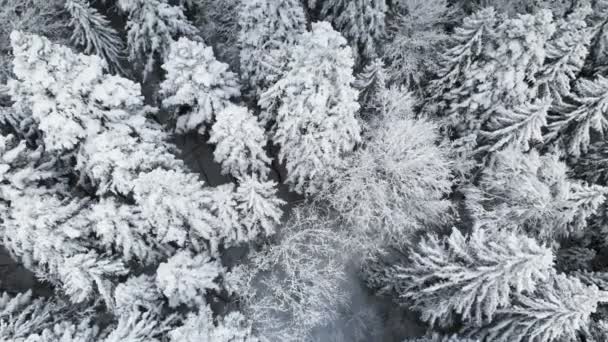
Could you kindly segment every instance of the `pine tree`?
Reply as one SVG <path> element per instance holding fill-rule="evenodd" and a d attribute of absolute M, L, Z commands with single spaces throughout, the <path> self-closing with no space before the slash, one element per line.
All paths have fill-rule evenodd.
<path fill-rule="evenodd" d="M 350 49 L 346 44 L 346 40 L 330 27 L 329 23 L 313 23 L 312 31 L 302 34 L 299 40 L 299 44 L 292 49 L 292 56 L 285 75 L 262 95 L 259 104 L 266 113 L 265 120 L 275 120 L 271 134 L 272 141 L 280 146 L 279 159 L 285 163 L 288 171 L 287 182 L 293 190 L 299 193 L 313 194 L 326 187 L 335 173 L 343 164 L 343 156 L 351 151 L 360 139 L 359 133 L 360 128 L 354 116 L 359 109 L 357 101 L 357 91 L 350 86 L 354 79 L 352 75 L 353 61 Z"/>
<path fill-rule="evenodd" d="M 587 151 L 587 153 L 577 158 L 573 166 L 573 175 L 584 179 L 589 182 L 604 185 L 608 185 L 608 144 L 603 141 L 599 141 L 590 145 Z"/>
<path fill-rule="evenodd" d="M 171 44 L 169 53 L 162 67 L 167 73 L 166 78 L 160 85 L 164 106 L 175 108 L 176 124 L 176 130 L 181 133 L 196 130 L 203 134 L 206 129 L 205 125 L 213 122 L 214 116 L 230 104 L 230 99 L 240 95 L 237 76 L 229 70 L 228 65 L 220 62 L 215 59 L 212 48 L 201 42 L 192 41 L 186 38 L 180 38 L 179 40 Z"/>
<path fill-rule="evenodd" d="M 286 65 L 289 59 L 289 50 L 296 42 L 298 36 L 306 31 L 306 20 L 303 8 L 298 0 L 254 0 L 242 2 L 239 11 L 239 27 L 240 63 L 241 77 L 247 84 L 254 96 L 258 96 L 280 78 L 285 71 Z"/>
<path fill-rule="evenodd" d="M 241 177 L 250 174 L 256 174 L 266 178 L 269 172 L 269 165 L 271 162 L 264 149 L 267 142 L 264 129 L 253 114 L 246 107 L 229 105 L 217 113 L 216 120 L 211 129 L 210 134 L 209 143 L 215 144 L 214 157 L 215 161 L 222 165 L 222 173 L 231 175 L 235 177 Z"/>
<path fill-rule="evenodd" d="M 350 42 L 356 59 L 363 58 L 363 60 L 368 60 L 377 55 L 377 43 L 385 34 L 385 15 L 388 10 L 385 0 L 327 0 L 322 3 L 321 14 L 324 20 L 331 22 L 336 29 Z"/>
<path fill-rule="evenodd" d="M 470 325 L 479 326 L 492 321 L 493 317 L 509 306 L 511 296 L 533 290 L 540 282 L 548 277 L 553 265 L 553 254 L 551 250 L 540 245 L 532 239 L 503 231 L 494 232 L 483 229 L 474 229 L 470 236 L 466 237 L 454 227 L 450 236 L 442 239 L 435 235 L 425 236 L 409 254 L 409 263 L 405 265 L 395 265 L 389 272 L 397 292 L 401 299 L 413 302 L 414 308 L 421 312 L 421 319 L 431 324 L 450 325 L 458 315 Z"/>
<path fill-rule="evenodd" d="M 493 323 L 474 334 L 484 340 L 489 340 L 499 342 L 520 342 L 527 341 L 548 342 L 566 340 L 577 340 L 578 332 L 585 329 L 589 322 L 589 316 L 596 311 L 599 303 L 608 301 L 608 297 L 605 291 L 600 291 L 596 286 L 584 286 L 580 280 L 559 273 L 538 286 L 534 292 L 527 294 L 515 294 L 512 306 L 499 310 Z"/>
<path fill-rule="evenodd" d="M 118 7 L 128 14 L 127 31 L 127 45 L 129 52 L 129 60 L 141 66 L 144 79 L 148 77 L 153 70 L 158 59 L 164 59 L 169 55 L 170 45 L 178 36 L 194 36 L 198 31 L 188 20 L 180 6 L 172 6 L 165 0 L 118 0 Z"/>
<path fill-rule="evenodd" d="M 84 53 L 88 54 L 95 53 L 101 57 L 108 63 L 112 70 L 123 71 L 120 64 L 123 52 L 124 45 L 117 31 L 110 26 L 109 20 L 102 15 L 85 0 L 67 0 L 64 5 L 71 17 L 70 25 L 74 30 L 72 37 L 74 43 L 84 48 Z"/>
<path fill-rule="evenodd" d="M 586 220 L 595 213 L 604 200 L 607 188 L 595 185 L 590 185 L 567 178 L 567 166 L 554 155 L 541 156 L 534 150 L 527 154 L 511 149 L 496 153 L 494 163 L 483 171 L 480 178 L 478 188 L 469 188 L 466 192 L 468 210 L 476 220 L 490 225 L 513 230 L 522 230 L 543 240 L 551 239 L 555 237 L 581 233 L 587 226 Z"/>
<path fill-rule="evenodd" d="M 548 132 L 545 137 L 549 141 L 558 143 L 568 155 L 576 157 L 587 152 L 590 144 L 593 142 L 592 137 L 592 133 L 596 133 L 601 137 L 608 129 L 608 122 L 606 110 L 606 105 L 608 90 L 608 79 L 598 74 L 594 80 L 580 79 L 576 85 L 576 94 L 573 96 L 574 104 L 568 104 L 563 110 L 549 118 Z"/>

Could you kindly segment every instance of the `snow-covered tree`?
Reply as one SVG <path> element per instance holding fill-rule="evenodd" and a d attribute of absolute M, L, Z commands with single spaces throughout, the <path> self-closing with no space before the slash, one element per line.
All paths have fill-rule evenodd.
<path fill-rule="evenodd" d="M 124 282 L 116 286 L 114 293 L 115 303 L 116 307 L 115 312 L 120 315 L 128 314 L 133 311 L 144 310 L 147 312 L 158 313 L 162 310 L 162 294 L 160 290 L 156 285 L 154 276 L 146 275 L 132 276 Z"/>
<path fill-rule="evenodd" d="M 66 0 L 65 7 L 70 14 L 71 18 L 70 25 L 73 28 L 72 39 L 76 45 L 83 47 L 84 53 L 88 54 L 95 53 L 103 58 L 111 66 L 113 70 L 122 70 L 120 63 L 124 49 L 124 45 L 117 31 L 110 25 L 110 21 L 89 4 L 87 0 Z"/>
<path fill-rule="evenodd" d="M 545 59 L 544 45 L 553 34 L 555 29 L 550 11 L 543 10 L 534 15 L 523 15 L 503 21 L 495 27 L 487 42 L 482 44 L 480 56 L 472 63 L 465 63 L 459 72 L 458 82 L 453 83 L 442 97 L 448 102 L 445 111 L 448 126 L 452 131 L 456 146 L 465 154 L 492 151 L 515 143 L 526 149 L 528 144 L 521 141 L 538 139 L 542 135 L 540 130 L 544 123 L 544 106 L 533 103 L 537 97 L 538 81 L 535 76 L 540 71 Z M 461 49 L 468 51 L 465 44 Z"/>
<path fill-rule="evenodd" d="M 549 40 L 545 46 L 546 54 L 546 60 L 540 72 L 539 80 L 541 83 L 541 91 L 550 94 L 557 111 L 563 102 L 563 97 L 571 96 L 571 83 L 576 79 L 583 68 L 591 40 L 592 30 L 588 26 L 585 20 L 591 12 L 591 7 L 587 4 L 583 4 L 575 9 L 565 18 L 561 18 L 556 21 L 556 31 L 553 37 Z"/>
<path fill-rule="evenodd" d="M 468 210 L 478 222 L 509 229 L 522 230 L 543 240 L 582 232 L 587 225 L 586 219 L 595 213 L 605 199 L 607 189 L 597 185 L 590 185 L 567 178 L 567 166 L 553 154 L 541 156 L 535 151 L 525 154 L 516 150 L 508 149 L 496 154 L 493 164 L 484 170 L 480 176 L 478 188 L 471 187 L 466 192 Z"/>
<path fill-rule="evenodd" d="M 241 242 L 252 241 L 262 236 L 272 236 L 275 232 L 276 227 L 280 222 L 282 215 L 281 206 L 286 203 L 276 196 L 276 183 L 271 181 L 264 181 L 255 176 L 239 178 L 239 184 L 234 195 L 240 217 L 238 226 L 241 229 L 235 229 L 232 236 L 228 238 L 230 241 Z"/>
<path fill-rule="evenodd" d="M 387 86 L 387 77 L 385 67 L 381 59 L 376 58 L 369 64 L 365 66 L 362 72 L 357 75 L 357 78 L 353 85 L 360 92 L 359 101 L 362 105 L 362 111 L 373 109 L 377 105 L 382 95 L 382 92 L 386 90 Z"/>
<path fill-rule="evenodd" d="M 251 1 L 243 1 L 239 9 L 239 34 L 241 78 L 245 81 L 254 96 L 258 96 L 281 77 L 284 72 L 288 61 L 290 48 L 295 44 L 299 35 L 306 31 L 306 19 L 300 0 L 253 0 Z"/>
<path fill-rule="evenodd" d="M 169 55 L 170 45 L 178 36 L 194 36 L 198 30 L 189 22 L 180 6 L 171 6 L 167 0 L 118 0 L 118 7 L 128 14 L 127 29 L 127 45 L 129 52 L 129 60 L 141 66 L 144 79 L 148 77 L 153 70 L 157 61 L 164 59 Z"/>
<path fill-rule="evenodd" d="M 576 159 L 573 168 L 573 175 L 584 179 L 592 183 L 597 183 L 603 185 L 608 185 L 608 144 L 603 140 L 602 140 L 592 144 L 588 148 L 587 153 Z"/>
<path fill-rule="evenodd" d="M 450 205 L 443 197 L 451 191 L 450 162 L 448 158 L 448 148 L 435 145 L 439 138 L 436 125 L 424 119 L 417 120 L 413 118 L 413 96 L 398 89 L 391 88 L 382 92 L 377 100 L 379 111 L 376 120 L 381 123 L 367 131 L 363 145 L 349 160 L 340 176 L 322 198 L 327 199 L 332 206 L 346 221 L 365 232 L 403 238 L 403 234 L 408 234 L 429 224 L 439 224 L 448 218 Z"/>
<path fill-rule="evenodd" d="M 181 326 L 175 328 L 168 333 L 170 342 L 256 342 L 260 341 L 253 335 L 251 325 L 244 316 L 237 312 L 228 313 L 224 318 L 214 319 L 211 309 L 207 306 L 203 306 L 197 313 L 189 313 Z"/>
<path fill-rule="evenodd" d="M 163 98 L 163 106 L 175 108 L 174 114 L 177 120 L 176 125 L 176 130 L 181 133 L 196 130 L 203 134 L 206 129 L 205 125 L 213 122 L 214 116 L 230 104 L 230 99 L 240 95 L 237 75 L 231 72 L 227 64 L 217 61 L 214 56 L 212 48 L 201 42 L 193 41 L 187 38 L 181 38 L 171 44 L 168 55 L 162 67 L 166 72 L 166 77 L 160 86 L 160 91 Z"/>
<path fill-rule="evenodd" d="M 446 0 L 399 0 L 394 2 L 394 12 L 387 21 L 387 35 L 388 41 L 382 45 L 382 57 L 387 65 L 387 73 L 390 80 L 396 83 L 405 85 L 412 89 L 419 90 L 424 83 L 427 76 L 436 69 L 437 57 L 441 48 L 448 38 L 444 26 L 451 21 L 451 13 Z"/>
<path fill-rule="evenodd" d="M 596 312 L 598 304 L 608 301 L 608 293 L 600 290 L 595 286 L 586 286 L 576 278 L 561 274 L 556 274 L 546 282 L 540 283 L 532 293 L 519 293 L 514 295 L 512 306 L 500 310 L 497 314 L 493 323 L 481 329 L 473 335 L 485 340 L 500 342 L 521 342 L 525 341 L 548 342 L 568 340 L 573 341 L 577 340 L 579 332 L 586 329 L 592 313 Z"/>
<path fill-rule="evenodd" d="M 78 55 L 41 37 L 16 32 L 12 35 L 15 54 L 15 74 L 18 78 L 9 84 L 15 110 L 25 108 L 26 119 L 12 128 L 16 135 L 2 136 L 0 147 L 1 160 L 0 213 L 4 225 L 0 231 L 4 246 L 27 267 L 62 290 L 74 301 L 81 302 L 100 294 L 108 308 L 115 309 L 114 287 L 121 277 L 142 267 L 154 267 L 181 248 L 180 253 L 193 253 L 191 259 L 208 258 L 208 252 L 217 260 L 221 244 L 229 245 L 274 232 L 273 225 L 280 216 L 279 204 L 274 197 L 273 184 L 247 185 L 257 190 L 236 192 L 231 186 L 215 189 L 207 188 L 172 155 L 174 149 L 160 126 L 145 116 L 155 112 L 144 105 L 139 85 L 120 77 L 103 74 L 104 63 L 99 57 Z M 169 275 L 175 263 L 165 263 L 161 270 Z M 221 200 L 226 188 L 232 201 Z M 22 129 L 35 132 L 31 138 L 27 138 Z M 233 221 L 222 213 L 235 212 Z M 216 262 L 217 273 L 223 270 L 220 263 Z M 239 213 L 248 216 L 248 220 L 240 220 Z M 239 235 L 234 231 L 247 231 Z"/>
<path fill-rule="evenodd" d="M 353 52 L 356 58 L 362 57 L 365 61 L 377 55 L 377 42 L 385 36 L 385 16 L 388 9 L 385 0 L 327 0 L 322 2 L 321 14 L 324 20 L 331 22 L 336 29 L 349 41 L 353 49 Z"/>
<path fill-rule="evenodd" d="M 156 281 L 159 288 L 168 300 L 171 307 L 175 307 L 182 304 L 190 306 L 206 306 L 205 296 L 209 290 L 218 290 L 217 278 L 221 276 L 223 268 L 219 261 L 212 259 L 209 255 L 202 253 L 195 255 L 187 251 L 180 251 L 159 266 L 156 275 Z"/>
<path fill-rule="evenodd" d="M 472 339 L 456 336 L 458 335 L 440 335 L 435 333 L 431 333 L 424 337 L 407 339 L 402 342 L 480 342 L 476 339 Z"/>
<path fill-rule="evenodd" d="M 550 141 L 556 141 L 563 149 L 567 154 L 576 157 L 587 152 L 590 144 L 593 142 L 592 137 L 593 133 L 603 136 L 608 130 L 608 113 L 607 109 L 608 93 L 608 79 L 600 75 L 596 75 L 595 80 L 580 79 L 576 84 L 575 96 L 572 97 L 575 103 L 565 105 L 562 111 L 550 117 L 546 139 Z"/>
<path fill-rule="evenodd" d="M 264 129 L 253 114 L 245 107 L 233 105 L 228 105 L 217 113 L 216 120 L 211 129 L 210 134 L 209 143 L 215 144 L 214 157 L 215 161 L 222 165 L 222 173 L 231 175 L 235 177 L 241 177 L 250 174 L 257 174 L 263 177 L 267 177 L 269 170 L 270 158 L 266 155 L 265 148 L 267 141 Z"/>
<path fill-rule="evenodd" d="M 253 322 L 255 331 L 269 341 L 277 341 L 291 342 L 311 340 L 315 329 L 327 326 L 338 317 L 341 311 L 348 306 L 348 294 L 343 287 L 347 279 L 342 257 L 347 253 L 343 248 L 344 236 L 333 230 L 327 220 L 308 207 L 300 207 L 293 210 L 290 219 L 282 228 L 279 238 L 279 243 L 268 246 L 250 256 L 251 260 L 249 265 L 240 267 L 235 273 L 239 274 L 238 282 L 234 285 L 242 295 L 243 311 Z"/>
<path fill-rule="evenodd" d="M 350 49 L 341 35 L 332 29 L 328 22 L 312 23 L 312 31 L 301 35 L 298 43 L 291 51 L 291 58 L 284 76 L 271 87 L 261 96 L 260 105 L 266 113 L 265 119 L 274 121 L 271 136 L 272 141 L 280 146 L 279 159 L 285 163 L 288 172 L 287 181 L 293 190 L 299 193 L 313 194 L 326 187 L 338 169 L 344 165 L 343 156 L 350 152 L 360 140 L 359 132 L 360 128 L 355 116 L 360 107 L 357 101 L 358 93 L 351 85 L 354 80 L 352 73 L 354 63 Z"/>
<path fill-rule="evenodd" d="M 474 229 L 470 236 L 466 237 L 455 227 L 449 236 L 442 239 L 435 235 L 424 237 L 409 253 L 409 262 L 403 265 L 399 264 L 393 266 L 388 272 L 388 280 L 402 300 L 411 301 L 414 309 L 420 311 L 421 319 L 431 324 L 450 325 L 458 316 L 470 325 L 479 326 L 492 321 L 494 316 L 500 313 L 502 309 L 508 307 L 512 296 L 534 290 L 539 282 L 548 278 L 553 266 L 553 253 L 549 248 L 541 246 L 533 239 L 503 231 L 492 231 L 485 229 Z"/>
<path fill-rule="evenodd" d="M 245 2 L 238 0 L 225 0 L 221 1 L 211 0 L 194 0 L 195 4 L 195 8 L 193 16 L 193 21 L 198 29 L 204 41 L 213 46 L 215 52 L 218 59 L 230 65 L 233 70 L 239 70 L 239 58 L 240 52 L 238 40 L 240 31 L 239 24 L 240 8 Z"/>
<path fill-rule="evenodd" d="M 0 84 L 4 84 L 12 75 L 12 59 L 13 61 L 12 49 L 9 36 L 13 30 L 21 30 L 35 34 L 40 34 L 57 43 L 68 43 L 70 35 L 69 26 L 69 21 L 62 15 L 64 10 L 63 6 L 57 1 L 39 0 L 23 0 L 19 1 L 5 0 L 0 0 Z"/>

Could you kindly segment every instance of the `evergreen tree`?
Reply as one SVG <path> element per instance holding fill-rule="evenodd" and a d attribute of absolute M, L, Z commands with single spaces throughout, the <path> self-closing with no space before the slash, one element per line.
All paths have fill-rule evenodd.
<path fill-rule="evenodd" d="M 211 129 L 209 142 L 216 145 L 214 153 L 215 161 L 222 165 L 222 173 L 240 177 L 253 173 L 265 177 L 268 175 L 271 161 L 264 149 L 267 142 L 264 129 L 253 114 L 245 107 L 230 105 L 217 113 L 216 120 Z"/>
<path fill-rule="evenodd" d="M 229 313 L 224 317 L 220 319 L 214 319 L 211 311 L 208 306 L 204 306 L 196 313 L 189 313 L 184 321 L 182 326 L 176 328 L 169 332 L 169 342 L 258 342 L 259 340 L 253 335 L 250 323 L 247 322 L 244 316 L 236 312 Z"/>
<path fill-rule="evenodd" d="M 215 59 L 212 48 L 201 42 L 192 41 L 186 38 L 180 38 L 179 40 L 171 44 L 169 53 L 162 67 L 166 72 L 166 77 L 160 86 L 164 106 L 175 108 L 174 112 L 177 119 L 176 130 L 181 133 L 197 130 L 202 134 L 206 131 L 206 124 L 212 123 L 215 115 L 229 105 L 230 99 L 240 95 L 237 76 L 229 70 L 228 65 L 220 62 Z"/>
<path fill-rule="evenodd" d="M 350 42 L 356 59 L 363 58 L 363 60 L 368 60 L 377 55 L 377 42 L 385 35 L 385 16 L 388 9 L 385 0 L 328 0 L 322 2 L 321 14 L 324 20 L 331 22 L 336 29 Z"/>
<path fill-rule="evenodd" d="M 607 294 L 596 287 L 583 285 L 580 280 L 559 273 L 538 286 L 534 292 L 523 294 L 515 294 L 512 306 L 499 311 L 493 323 L 474 334 L 482 339 L 500 342 L 516 342 L 529 341 L 548 342 L 566 340 L 577 340 L 579 331 L 586 329 L 589 322 L 589 316 L 597 310 L 598 304 L 608 300 Z"/>
<path fill-rule="evenodd" d="M 377 102 L 382 95 L 382 92 L 386 90 L 387 86 L 387 77 L 385 67 L 381 59 L 376 58 L 364 68 L 362 72 L 358 74 L 353 86 L 360 92 L 359 101 L 362 105 L 362 111 L 372 109 L 377 106 Z"/>
<path fill-rule="evenodd" d="M 606 110 L 606 105 L 608 90 L 608 79 L 598 74 L 594 80 L 580 79 L 576 85 L 576 90 L 573 96 L 574 104 L 569 104 L 560 112 L 550 117 L 546 139 L 550 141 L 556 141 L 563 149 L 567 154 L 576 157 L 587 152 L 590 144 L 593 142 L 592 137 L 592 132 L 602 136 L 608 129 L 608 122 Z"/>
<path fill-rule="evenodd" d="M 85 0 L 66 0 L 65 7 L 70 14 L 71 18 L 70 25 L 74 30 L 72 37 L 74 43 L 84 48 L 84 53 L 88 54 L 95 53 L 104 59 L 110 66 L 114 70 L 123 71 L 120 64 L 124 47 L 124 45 L 117 31 L 110 26 L 109 20 L 102 15 Z"/>
<path fill-rule="evenodd" d="M 393 10 L 387 20 L 387 40 L 382 46 L 382 58 L 386 62 L 389 79 L 396 84 L 405 85 L 412 90 L 421 91 L 429 75 L 437 69 L 437 58 L 442 46 L 448 41 L 448 36 L 445 31 L 445 26 L 452 21 L 452 13 L 449 8 L 447 0 L 398 0 L 393 2 Z"/>
<path fill-rule="evenodd" d="M 550 11 L 541 11 L 534 15 L 524 15 L 501 22 L 493 31 L 488 43 L 484 44 L 479 58 L 462 71 L 458 82 L 448 89 L 443 97 L 447 102 L 446 113 L 448 117 L 447 124 L 453 131 L 456 146 L 465 154 L 491 151 L 507 145 L 503 142 L 517 142 L 525 148 L 529 145 L 520 141 L 538 138 L 541 134 L 540 129 L 544 123 L 545 111 L 535 107 L 538 82 L 535 76 L 543 65 L 545 57 L 544 46 L 555 30 Z M 464 45 L 462 50 L 469 50 Z"/>
<path fill-rule="evenodd" d="M 551 250 L 538 244 L 533 239 L 502 231 L 493 232 L 483 229 L 474 229 L 470 236 L 466 237 L 454 227 L 450 236 L 442 239 L 435 235 L 424 237 L 409 253 L 409 262 L 404 265 L 395 265 L 388 272 L 387 286 L 393 286 L 400 300 L 412 301 L 414 308 L 421 312 L 421 319 L 432 324 L 451 325 L 458 316 L 470 325 L 479 326 L 492 321 L 494 317 L 508 307 L 512 296 L 531 291 L 550 275 L 554 258 Z"/>
<path fill-rule="evenodd" d="M 188 21 L 181 7 L 170 5 L 167 0 L 118 0 L 118 7 L 124 12 L 128 13 L 127 31 L 127 45 L 129 52 L 129 60 L 141 66 L 144 79 L 148 77 L 154 69 L 156 62 L 167 57 L 169 53 L 171 43 L 179 36 L 194 36 L 198 30 Z"/>
<path fill-rule="evenodd" d="M 326 187 L 339 168 L 344 165 L 343 156 L 351 151 L 360 139 L 359 133 L 360 128 L 354 116 L 360 107 L 357 101 L 358 92 L 350 86 L 354 79 L 352 75 L 353 61 L 350 49 L 341 35 L 332 29 L 329 23 L 322 22 L 312 24 L 312 31 L 301 35 L 297 46 L 292 49 L 292 56 L 284 76 L 271 87 L 261 97 L 259 104 L 267 114 L 263 119 L 275 121 L 271 134 L 272 141 L 280 146 L 279 159 L 285 163 L 288 172 L 287 181 L 293 190 L 299 193 L 313 194 Z"/>
<path fill-rule="evenodd" d="M 580 233 L 587 227 L 586 219 L 595 213 L 605 198 L 606 188 L 595 185 L 590 185 L 567 178 L 567 166 L 554 155 L 541 156 L 535 151 L 525 154 L 513 149 L 507 149 L 496 154 L 493 164 L 482 172 L 477 188 L 470 187 L 466 193 L 468 210 L 479 222 L 512 230 L 522 230 L 543 240 Z"/>
<path fill-rule="evenodd" d="M 241 78 L 245 81 L 254 96 L 258 96 L 279 79 L 285 71 L 286 65 L 289 59 L 288 55 L 291 48 L 296 42 L 298 36 L 306 31 L 306 20 L 303 8 L 298 0 L 254 0 L 242 2 L 239 12 L 239 26 L 240 62 Z"/>

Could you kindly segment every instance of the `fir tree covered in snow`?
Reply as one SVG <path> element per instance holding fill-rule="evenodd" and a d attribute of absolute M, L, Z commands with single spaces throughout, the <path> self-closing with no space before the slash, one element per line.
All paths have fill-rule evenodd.
<path fill-rule="evenodd" d="M 306 31 L 306 20 L 304 10 L 298 0 L 254 0 L 242 2 L 239 11 L 239 24 L 240 64 L 241 76 L 255 96 L 262 93 L 282 76 L 285 71 L 286 65 L 289 60 L 289 53 L 291 48 L 296 42 L 298 36 Z"/>
<path fill-rule="evenodd" d="M 212 48 L 201 42 L 197 42 L 186 38 L 180 38 L 179 40 L 171 44 L 169 52 L 162 67 L 166 72 L 166 77 L 160 86 L 164 106 L 173 108 L 176 119 L 176 130 L 181 133 L 197 130 L 201 133 L 205 132 L 208 124 L 212 123 L 215 115 L 230 104 L 230 99 L 240 95 L 237 75 L 231 72 L 227 64 L 217 61 L 214 56 Z"/>
<path fill-rule="evenodd" d="M 285 163 L 288 172 L 287 181 L 293 190 L 300 193 L 313 194 L 328 186 L 328 182 L 344 164 L 343 159 L 360 140 L 360 128 L 355 116 L 360 107 L 357 101 L 358 92 L 351 85 L 354 80 L 352 73 L 354 63 L 350 49 L 346 44 L 346 40 L 326 22 L 312 24 L 312 31 L 300 35 L 298 45 L 292 48 L 291 58 L 284 76 L 280 79 L 262 95 L 259 103 L 265 112 L 264 120 L 274 120 L 271 135 L 272 142 L 280 147 L 279 159 Z"/>

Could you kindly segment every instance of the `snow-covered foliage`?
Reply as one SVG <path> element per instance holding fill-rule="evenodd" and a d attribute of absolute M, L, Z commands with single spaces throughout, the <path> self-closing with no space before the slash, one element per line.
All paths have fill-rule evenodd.
<path fill-rule="evenodd" d="M 330 324 L 347 304 L 347 295 L 340 287 L 346 280 L 346 274 L 342 266 L 342 237 L 327 226 L 323 219 L 305 208 L 295 209 L 280 235 L 281 243 L 277 245 L 266 246 L 263 250 L 252 255 L 251 265 L 241 270 L 244 281 L 238 285 L 244 296 L 244 312 L 251 317 L 255 330 L 270 341 L 299 341 L 310 340 L 315 328 L 319 328 Z"/>
<path fill-rule="evenodd" d="M 464 153 L 479 152 L 491 152 L 509 146 L 517 146 L 526 151 L 529 147 L 529 143 L 535 140 L 542 140 L 541 128 L 545 125 L 547 106 L 542 104 L 548 101 L 536 97 L 538 85 L 536 75 L 542 67 L 546 54 L 543 46 L 554 33 L 555 28 L 550 11 L 541 11 L 534 15 L 523 15 L 497 23 L 494 27 L 489 27 L 493 19 L 492 11 L 488 10 L 473 17 L 462 30 L 463 38 L 456 47 L 449 50 L 446 57 L 450 62 L 444 65 L 443 78 L 451 78 L 458 74 L 457 82 L 452 81 L 446 88 L 443 98 L 447 103 L 445 110 L 448 125 L 456 138 L 456 144 Z M 483 41 L 483 35 L 489 41 Z M 452 59 L 451 55 L 459 58 Z"/>
<path fill-rule="evenodd" d="M 293 190 L 299 193 L 313 194 L 327 187 L 338 170 L 344 166 L 344 156 L 351 151 L 360 140 L 360 128 L 355 116 L 360 107 L 357 101 L 358 93 L 351 85 L 354 80 L 352 72 L 354 64 L 350 48 L 346 44 L 346 40 L 326 22 L 312 24 L 312 31 L 301 34 L 297 45 L 293 47 L 285 75 L 261 96 L 260 105 L 266 113 L 264 120 L 274 120 L 271 136 L 272 141 L 280 147 L 279 159 L 285 163 L 288 172 L 287 181 Z"/>
<path fill-rule="evenodd" d="M 340 213 L 348 223 L 352 224 L 363 232 L 373 232 L 398 238 L 429 225 L 437 224 L 448 219 L 450 204 L 444 197 L 451 189 L 450 162 L 448 158 L 449 150 L 444 146 L 437 146 L 438 130 L 435 124 L 426 120 L 413 118 L 414 97 L 397 89 L 384 89 L 375 100 L 378 104 L 378 125 L 369 129 L 364 138 L 363 147 L 350 158 L 341 176 L 323 197 Z"/>
<path fill-rule="evenodd" d="M 585 286 L 579 279 L 562 274 L 552 276 L 547 282 L 540 284 L 534 292 L 527 294 L 516 294 L 511 307 L 500 310 L 493 324 L 483 328 L 474 335 L 484 339 L 499 342 L 514 342 L 531 341 L 548 342 L 566 340 L 575 341 L 580 331 L 586 329 L 592 313 L 596 312 L 599 303 L 605 303 L 608 299 L 608 293 L 600 290 L 595 286 Z"/>
<path fill-rule="evenodd" d="M 336 29 L 349 41 L 353 49 L 353 54 L 357 57 L 367 60 L 377 55 L 377 42 L 385 36 L 385 16 L 388 9 L 385 0 L 327 0 L 322 2 L 321 14 L 324 20 L 331 22 Z"/>
<path fill-rule="evenodd" d="M 171 44 L 169 52 L 162 67 L 166 72 L 166 77 L 160 86 L 164 106 L 174 108 L 174 114 L 177 120 L 176 125 L 176 132 L 187 132 L 197 130 L 203 134 L 206 130 L 206 125 L 212 123 L 215 116 L 230 104 L 230 99 L 240 95 L 237 76 L 229 70 L 228 65 L 215 59 L 212 48 L 201 42 L 193 41 L 187 38 L 180 38 L 179 40 Z"/>
<path fill-rule="evenodd" d="M 451 324 L 458 317 L 471 326 L 479 326 L 492 321 L 494 316 L 510 305 L 510 298 L 514 295 L 533 290 L 539 282 L 548 279 L 553 265 L 553 253 L 549 248 L 541 246 L 533 239 L 502 231 L 495 232 L 484 229 L 474 229 L 470 236 L 466 237 L 455 227 L 450 236 L 442 239 L 435 235 L 430 235 L 422 239 L 415 248 L 409 251 L 409 262 L 395 265 L 388 272 L 386 286 L 392 286 L 401 299 L 412 303 L 414 308 L 421 312 L 421 319 L 432 324 L 446 325 Z"/>
<path fill-rule="evenodd" d="M 70 14 L 71 18 L 70 25 L 73 28 L 72 39 L 76 45 L 82 46 L 86 54 L 95 53 L 101 57 L 110 65 L 113 70 L 122 70 L 120 66 L 124 45 L 117 31 L 111 27 L 109 20 L 94 8 L 85 0 L 65 0 L 65 7 Z"/>
<path fill-rule="evenodd" d="M 582 233 L 586 226 L 586 220 L 597 211 L 598 207 L 604 202 L 608 189 L 598 185 L 590 185 L 567 178 L 567 166 L 554 155 L 539 155 L 535 150 L 527 154 L 509 148 L 497 154 L 492 166 L 482 171 L 478 187 L 469 188 L 466 195 L 469 210 L 479 223 L 511 230 L 521 230 L 544 240 L 559 236 Z"/>
<path fill-rule="evenodd" d="M 223 268 L 221 264 L 217 261 L 212 259 L 209 255 L 202 253 L 195 255 L 187 251 L 180 251 L 159 266 L 156 275 L 156 281 L 159 288 L 168 299 L 170 307 L 174 307 L 183 304 L 191 306 L 204 306 L 206 302 L 204 297 L 209 290 L 217 290 L 218 286 L 216 280 L 221 275 Z"/>
<path fill-rule="evenodd" d="M 124 12 L 128 14 L 127 31 L 127 45 L 129 53 L 129 60 L 140 65 L 145 80 L 154 69 L 156 62 L 166 58 L 169 54 L 171 44 L 177 36 L 194 36 L 198 30 L 188 21 L 181 7 L 170 5 L 167 0 L 118 0 L 118 7 Z"/>
<path fill-rule="evenodd" d="M 242 314 L 235 312 L 229 313 L 221 319 L 214 319 L 211 309 L 207 306 L 203 306 L 197 313 L 189 313 L 182 325 L 169 332 L 169 342 L 257 342 L 259 341 L 252 333 L 251 325 Z"/>
<path fill-rule="evenodd" d="M 269 165 L 271 161 L 264 149 L 267 143 L 267 140 L 264 129 L 253 114 L 245 107 L 233 105 L 228 105 L 217 113 L 215 122 L 211 128 L 209 142 L 216 145 L 214 153 L 214 157 L 215 161 L 221 164 L 223 173 L 232 175 L 235 177 L 241 177 L 250 174 L 256 174 L 266 178 L 269 172 Z"/>
<path fill-rule="evenodd" d="M 434 72 L 441 47 L 445 44 L 448 37 L 445 32 L 445 27 L 451 20 L 452 12 L 448 7 L 448 0 L 399 0 L 394 2 L 394 13 L 387 21 L 387 42 L 381 48 L 383 58 L 387 64 L 389 79 L 398 84 L 403 84 L 414 90 L 420 91 L 422 86 L 428 78 L 428 74 Z"/>
<path fill-rule="evenodd" d="M 243 1 L 239 9 L 239 28 L 240 62 L 241 77 L 254 96 L 257 96 L 265 91 L 282 76 L 288 63 L 290 50 L 296 42 L 298 36 L 306 31 L 306 21 L 304 10 L 298 0 L 253 0 L 251 1 Z"/>

